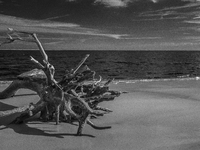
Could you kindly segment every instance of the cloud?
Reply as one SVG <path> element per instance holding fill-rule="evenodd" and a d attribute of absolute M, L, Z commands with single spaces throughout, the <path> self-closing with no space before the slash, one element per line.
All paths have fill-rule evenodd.
<path fill-rule="evenodd" d="M 10 26 L 16 26 L 18 31 L 19 30 L 20 30 L 32 32 L 51 33 L 64 34 L 82 36 L 103 37 L 108 38 L 119 39 L 123 39 L 129 36 L 126 34 L 114 34 L 101 31 L 93 29 L 88 28 L 84 28 L 77 24 L 71 23 L 62 23 L 50 21 L 46 22 L 45 20 L 41 21 L 35 21 L 26 19 L 22 19 L 17 17 L 13 17 L 4 15 L 0 15 L 0 21 L 2 24 L 0 27 L 0 31 L 2 30 L 6 30 L 6 28 L 5 26 L 9 27 Z"/>
<path fill-rule="evenodd" d="M 184 22 L 194 24 L 200 24 L 200 20 L 192 20 L 188 21 L 184 21 Z"/>
<path fill-rule="evenodd" d="M 192 0 L 179 0 L 180 4 L 179 2 L 179 5 L 171 5 L 173 4 L 174 4 L 172 0 L 170 1 L 171 0 L 167 1 L 170 2 L 172 4 L 169 6 L 167 7 L 160 7 L 156 9 L 148 10 L 142 12 L 138 15 L 143 18 L 141 19 L 148 20 L 166 19 L 189 19 L 187 18 L 199 19 L 200 17 L 199 12 L 198 8 L 199 10 L 200 3 L 196 1 Z M 189 21 L 186 23 L 194 23 Z M 167 0 L 159 0 L 161 1 L 165 1 Z M 178 1 L 178 0 L 176 1 L 177 3 Z M 184 11 L 185 10 L 187 11 Z"/>
<path fill-rule="evenodd" d="M 80 25 L 71 23 L 61 23 L 55 22 L 52 22 L 48 23 L 37 23 L 31 26 L 45 27 L 60 28 L 71 28 L 80 27 Z"/>
<path fill-rule="evenodd" d="M 154 3 L 160 2 L 159 1 L 159 0 L 150 0 Z"/>
<path fill-rule="evenodd" d="M 132 11 L 139 9 L 140 7 L 146 9 L 150 8 L 151 9 L 155 7 L 156 8 L 166 8 L 176 6 L 182 6 L 188 3 L 199 3 L 200 1 L 200 0 L 94 0 L 94 3 L 92 3 L 96 5 L 100 4 L 103 5 L 107 7 L 120 8 L 131 8 L 132 6 L 133 10 Z M 78 1 L 80 0 L 75 0 Z"/>
<path fill-rule="evenodd" d="M 126 7 L 128 2 L 130 1 L 128 0 L 123 1 L 121 0 L 96 0 L 95 3 L 101 3 L 110 7 Z"/>
<path fill-rule="evenodd" d="M 200 0 L 174 0 L 174 2 L 178 1 L 187 2 L 199 2 Z M 170 0 L 149 0 L 152 1 L 154 3 L 162 2 L 166 1 L 166 2 Z"/>

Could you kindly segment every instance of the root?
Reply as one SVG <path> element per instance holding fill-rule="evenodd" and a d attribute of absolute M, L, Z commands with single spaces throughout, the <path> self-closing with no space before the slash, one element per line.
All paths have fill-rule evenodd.
<path fill-rule="evenodd" d="M 17 113 L 27 112 L 30 111 L 34 108 L 32 103 L 29 105 L 28 105 L 21 107 L 10 110 L 4 111 L 0 111 L 0 117 L 4 117 Z"/>
<path fill-rule="evenodd" d="M 13 121 L 12 123 L 17 124 L 21 124 L 22 123 L 27 119 L 35 115 L 39 112 L 43 110 L 47 104 L 48 103 L 41 100 L 36 104 L 35 104 L 33 109 L 29 111 L 22 114 Z"/>
<path fill-rule="evenodd" d="M 38 95 L 41 95 L 42 87 L 43 86 L 35 82 L 31 82 L 26 80 L 16 80 L 12 82 L 4 91 L 0 92 L 0 99 L 4 99 L 8 98 L 13 97 L 18 90 L 22 88 L 27 89 L 29 89 L 33 91 L 37 92 Z"/>
<path fill-rule="evenodd" d="M 91 126 L 93 128 L 98 130 L 109 129 L 111 128 L 111 126 L 107 126 L 101 127 L 94 125 L 94 123 L 92 123 L 88 118 L 87 120 L 87 124 Z"/>
<path fill-rule="evenodd" d="M 20 81 L 16 80 L 18 81 L 13 81 L 4 91 L 0 92 L 0 99 L 4 99 L 9 98 L 14 96 L 15 94 L 21 87 L 22 86 Z"/>

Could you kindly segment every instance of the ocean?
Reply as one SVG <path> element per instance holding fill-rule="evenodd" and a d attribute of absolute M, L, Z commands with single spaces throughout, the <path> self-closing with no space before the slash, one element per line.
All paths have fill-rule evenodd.
<path fill-rule="evenodd" d="M 50 63 L 53 64 L 56 69 L 55 78 L 57 80 L 61 79 L 66 70 L 69 70 L 75 67 L 86 54 L 90 54 L 90 56 L 85 63 L 92 70 L 96 71 L 96 77 L 98 78 L 100 74 L 104 79 L 113 78 L 116 80 L 153 80 L 166 79 L 195 78 L 200 76 L 200 51 L 113 51 L 88 51 L 84 50 L 78 51 L 56 51 L 46 51 L 47 55 L 48 53 Z M 30 61 L 30 56 L 32 56 L 36 59 L 41 62 L 42 57 L 39 51 L 35 50 L 0 50 L 0 81 L 15 80 L 17 75 L 35 68 L 38 67 Z"/>

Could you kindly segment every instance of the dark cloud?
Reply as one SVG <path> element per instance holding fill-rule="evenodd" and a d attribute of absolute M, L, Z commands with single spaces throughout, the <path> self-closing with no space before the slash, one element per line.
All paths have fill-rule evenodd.
<path fill-rule="evenodd" d="M 177 42 L 182 42 L 186 35 L 194 38 L 192 39 L 197 39 L 194 35 L 199 33 L 199 12 L 200 0 L 0 0 L 0 13 L 2 14 L 24 18 L 33 19 L 37 20 L 36 27 L 40 21 L 40 26 L 44 27 L 48 27 L 49 31 L 52 28 L 60 28 L 68 34 L 78 37 L 84 43 L 93 39 L 91 36 L 97 36 L 98 38 L 95 46 L 98 47 L 99 45 L 104 46 L 116 47 L 115 44 L 122 45 L 125 50 L 128 44 L 131 48 L 136 45 L 132 43 L 139 41 L 139 47 L 143 41 L 147 42 L 148 40 L 150 45 L 160 43 L 161 46 L 165 45 L 169 46 Z M 117 38 L 122 43 L 114 42 L 109 43 L 105 37 L 111 37 L 116 40 Z M 128 42 L 124 46 L 122 42 Z M 93 42 L 89 42 L 89 46 L 94 43 Z M 86 39 L 85 34 L 90 38 Z M 52 24 L 52 22 L 56 22 L 56 24 Z M 7 21 L 10 19 L 4 19 Z M 27 25 L 30 26 L 31 23 Z M 71 23 L 73 24 L 66 24 Z"/>
<path fill-rule="evenodd" d="M 123 7 L 121 8 L 125 7 L 129 7 L 134 5 L 143 4 L 160 4 L 158 5 L 162 4 L 164 6 L 182 5 L 183 4 L 193 2 L 191 3 L 198 2 L 198 0 L 90 0 L 91 4 L 102 4 L 108 7 L 114 7 L 118 8 Z M 86 0 L 82 1 L 84 0 L 65 0 L 65 2 L 75 2 L 79 3 L 86 2 Z"/>
<path fill-rule="evenodd" d="M 181 7 L 186 5 L 190 3 L 198 3 L 198 0 L 0 0 L 0 13 L 15 16 L 26 18 L 41 19 L 51 18 L 55 18 L 59 21 L 71 21 L 77 23 L 84 23 L 89 24 L 91 21 L 95 23 L 107 22 L 106 21 L 115 23 L 117 21 L 124 21 L 127 17 L 127 20 L 144 12 L 153 11 L 174 7 Z"/>

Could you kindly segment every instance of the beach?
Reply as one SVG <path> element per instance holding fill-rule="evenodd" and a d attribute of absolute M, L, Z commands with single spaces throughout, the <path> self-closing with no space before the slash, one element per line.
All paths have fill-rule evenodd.
<path fill-rule="evenodd" d="M 19 149 L 22 150 L 41 150 L 39 149 L 48 150 L 71 150 L 69 149 L 77 150 L 81 149 L 94 150 L 174 150 L 198 150 L 200 145 L 200 97 L 199 92 L 200 84 L 200 80 L 174 80 L 164 81 L 159 81 L 143 82 L 129 83 L 121 82 L 117 84 L 112 84 L 111 89 L 130 92 L 126 94 L 122 94 L 113 101 L 105 102 L 101 103 L 101 106 L 109 108 L 114 111 L 100 118 L 91 120 L 98 126 L 105 126 L 109 125 L 113 128 L 104 130 L 96 130 L 87 125 L 83 128 L 83 135 L 79 137 L 75 136 L 77 130 L 77 126 L 65 123 L 61 123 L 55 126 L 55 122 L 44 122 L 32 120 L 27 123 L 19 125 L 9 124 L 17 115 L 0 118 L 0 138 L 1 140 L 0 149 L 5 150 Z M 34 92 L 22 89 L 18 91 L 17 95 L 11 98 L 0 101 L 0 111 L 8 110 L 17 107 L 26 105 L 31 102 L 35 103 L 40 99 Z M 0 87 L 0 91 L 6 88 L 7 84 L 2 84 Z"/>
<path fill-rule="evenodd" d="M 35 33 L 47 52 L 49 61 L 56 69 L 55 80 L 60 81 L 67 70 L 74 68 L 87 53 L 91 56 L 85 63 L 91 70 L 95 70 L 97 77 L 100 74 L 104 80 L 114 78 L 121 81 L 110 84 L 111 90 L 125 91 L 129 93 L 123 94 L 111 101 L 103 102 L 99 105 L 114 111 L 91 121 L 98 126 L 112 126 L 112 129 L 100 130 L 94 129 L 88 125 L 84 127 L 82 136 L 76 136 L 78 126 L 62 122 L 58 125 L 53 121 L 45 122 L 38 120 L 38 114 L 23 124 L 9 124 L 21 113 L 16 113 L 10 116 L 0 117 L 0 150 L 200 150 L 200 71 L 199 67 L 200 59 L 199 25 L 200 21 L 199 8 L 200 4 L 199 0 L 130 0 L 92 0 L 87 2 L 83 0 L 46 1 L 26 1 L 18 0 L 12 1 L 0 0 L 0 91 L 4 90 L 9 84 L 8 80 L 16 80 L 17 75 L 35 68 L 34 64 L 29 60 L 30 56 L 41 62 L 42 56 L 36 44 L 30 41 L 30 37 L 25 34 L 19 34 L 11 33 L 12 29 L 25 32 Z M 31 103 L 37 103 L 39 99 L 35 92 L 21 88 L 13 98 L 0 99 L 0 114 L 4 111 L 27 105 Z M 20 42 L 21 38 L 25 41 Z"/>

